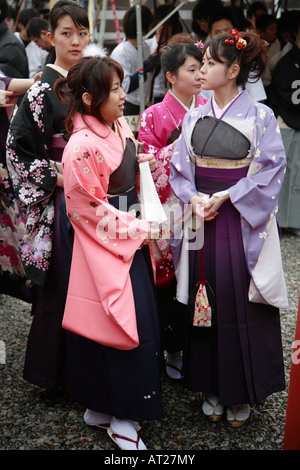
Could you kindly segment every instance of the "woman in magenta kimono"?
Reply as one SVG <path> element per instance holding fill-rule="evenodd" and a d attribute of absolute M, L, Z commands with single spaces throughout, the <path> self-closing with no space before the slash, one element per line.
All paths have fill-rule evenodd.
<path fill-rule="evenodd" d="M 287 296 L 282 267 L 278 232 L 276 223 L 277 201 L 282 184 L 286 162 L 284 149 L 278 125 L 271 109 L 252 100 L 246 91 L 238 92 L 238 85 L 245 85 L 249 72 L 261 76 L 266 62 L 266 46 L 254 32 L 240 33 L 234 29 L 229 35 L 217 37 L 205 48 L 201 77 L 202 89 L 214 89 L 214 95 L 205 105 L 186 115 L 181 136 L 175 147 L 171 162 L 171 185 L 184 210 L 191 208 L 196 219 L 204 220 L 204 249 L 192 249 L 197 238 L 201 241 L 198 230 L 191 232 L 185 230 L 183 239 L 176 235 L 172 241 L 172 252 L 178 280 L 177 298 L 184 304 L 188 303 L 189 293 L 200 279 L 201 253 L 204 261 L 204 276 L 214 291 L 216 300 L 215 320 L 203 316 L 199 326 L 188 325 L 187 341 L 184 350 L 184 374 L 186 387 L 205 393 L 202 411 L 211 420 L 217 421 L 222 418 L 225 405 L 229 426 L 242 426 L 250 415 L 250 407 L 264 400 L 267 396 L 285 388 L 279 309 L 287 307 Z"/>
<path fill-rule="evenodd" d="M 64 188 L 67 214 L 74 230 L 74 243 L 63 326 L 67 330 L 69 367 L 71 388 L 77 401 L 86 408 L 84 419 L 87 424 L 107 432 L 114 443 L 122 449 L 142 450 L 146 448 L 137 432 L 140 420 L 162 418 L 162 410 L 159 375 L 160 357 L 159 329 L 152 267 L 147 240 L 151 234 L 151 223 L 139 218 L 136 187 L 137 169 L 136 146 L 132 133 L 123 117 L 124 101 L 126 96 L 121 87 L 123 71 L 120 65 L 111 58 L 86 57 L 70 70 L 67 79 L 57 82 L 57 93 L 62 100 L 65 96 L 65 83 L 70 100 L 66 121 L 66 129 L 70 137 L 63 155 L 63 166 Z M 151 156 L 142 154 L 140 158 L 156 160 Z"/>
<path fill-rule="evenodd" d="M 150 107 L 142 114 L 138 136 L 138 140 L 144 143 L 144 151 L 153 153 L 156 159 L 156 168 L 152 174 L 158 194 L 167 214 L 178 202 L 169 183 L 169 162 L 173 152 L 174 144 L 180 135 L 183 119 L 188 110 L 194 109 L 208 101 L 199 95 L 201 89 L 200 72 L 202 57 L 201 48 L 196 46 L 191 38 L 179 34 L 173 37 L 178 39 L 178 43 L 171 44 L 163 51 L 161 59 L 162 69 L 170 86 L 163 101 Z M 176 280 L 169 242 L 170 238 L 170 218 L 163 223 L 159 239 L 153 241 L 154 253 L 156 265 L 156 281 L 159 315 L 162 327 L 162 338 L 164 348 L 167 352 L 166 361 L 166 372 L 169 377 L 175 379 L 182 379 L 182 326 L 183 314 L 181 304 L 175 300 L 176 286 Z"/>

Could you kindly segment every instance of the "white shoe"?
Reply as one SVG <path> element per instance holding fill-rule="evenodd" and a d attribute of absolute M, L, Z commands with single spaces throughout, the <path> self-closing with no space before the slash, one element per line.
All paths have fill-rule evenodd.
<path fill-rule="evenodd" d="M 250 415 L 250 405 L 248 404 L 241 404 L 239 405 L 232 405 L 227 407 L 227 420 L 229 425 L 233 427 L 241 427 L 246 422 Z"/>
<path fill-rule="evenodd" d="M 203 413 L 207 416 L 210 421 L 216 422 L 221 420 L 223 416 L 224 409 L 223 405 L 220 404 L 219 401 L 218 397 L 213 394 L 210 394 L 206 395 L 202 405 L 202 409 Z"/>
<path fill-rule="evenodd" d="M 117 419 L 113 417 L 110 426 L 107 430 L 108 435 L 111 440 L 119 449 L 124 450 L 147 450 L 146 446 L 138 434 L 130 420 L 125 420 Z"/>
<path fill-rule="evenodd" d="M 173 353 L 167 352 L 166 361 L 166 372 L 169 378 L 173 379 L 174 380 L 180 380 L 183 378 L 182 373 L 182 355 L 181 351 Z"/>

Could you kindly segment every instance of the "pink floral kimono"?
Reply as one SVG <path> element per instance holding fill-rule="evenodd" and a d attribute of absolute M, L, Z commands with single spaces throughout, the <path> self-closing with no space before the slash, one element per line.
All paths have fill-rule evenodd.
<path fill-rule="evenodd" d="M 80 116 L 75 116 L 75 132 L 65 150 L 63 158 L 63 168 L 66 203 L 69 218 L 75 230 L 73 256 L 68 293 L 64 315 L 63 326 L 73 330 L 103 344 L 122 349 L 131 349 L 139 344 L 136 324 L 134 302 L 129 273 L 133 256 L 149 232 L 149 223 L 144 220 L 139 220 L 132 215 L 115 209 L 107 200 L 107 193 L 110 174 L 120 166 L 122 154 L 122 142 L 116 133 L 98 122 L 96 118 L 86 117 L 94 132 L 86 128 Z M 118 125 L 125 138 L 133 135 L 122 119 Z"/>
<path fill-rule="evenodd" d="M 153 250 L 156 267 L 156 282 L 159 314 L 162 327 L 163 341 L 165 349 L 170 352 L 176 352 L 182 350 L 182 324 L 183 314 L 181 305 L 175 300 L 176 294 L 176 283 L 174 267 L 170 247 L 170 238 L 172 234 L 172 228 L 170 215 L 176 211 L 178 200 L 174 194 L 169 183 L 169 164 L 172 154 L 172 143 L 179 137 L 183 120 L 188 110 L 175 97 L 169 90 L 162 101 L 146 109 L 141 118 L 138 140 L 144 143 L 144 151 L 155 154 L 156 162 L 156 169 L 152 174 L 156 189 L 168 219 L 163 223 L 159 239 L 153 241 Z M 208 100 L 196 95 L 192 106 L 197 107 L 202 105 Z"/>
<path fill-rule="evenodd" d="M 156 104 L 146 109 L 141 116 L 141 121 L 138 136 L 138 140 L 144 143 L 144 151 L 147 153 L 153 153 L 157 161 L 155 171 L 152 173 L 156 189 L 167 215 L 170 209 L 178 203 L 178 199 L 175 196 L 169 183 L 169 163 L 172 156 L 172 143 L 179 137 L 183 120 L 187 110 L 168 90 L 162 102 Z M 157 271 L 156 274 L 156 284 L 159 288 L 163 288 L 169 285 L 174 278 L 174 269 L 169 244 L 171 232 L 170 220 L 169 218 L 163 225 L 160 238 L 154 244 L 154 253 Z M 195 96 L 194 106 L 197 107 L 206 103 L 207 99 L 203 99 L 199 94 Z"/>
<path fill-rule="evenodd" d="M 159 374 L 160 341 L 153 273 L 148 245 L 143 243 L 149 231 L 149 222 L 138 218 L 139 208 L 136 195 L 135 183 L 137 174 L 136 148 L 131 131 L 123 117 L 117 121 L 115 131 L 91 116 L 82 117 L 78 114 L 74 119 L 74 131 L 64 151 L 63 162 L 64 187 L 67 213 L 74 230 L 74 241 L 70 277 L 62 327 L 67 330 L 70 377 L 72 390 L 77 401 L 88 408 L 126 419 L 156 419 L 162 416 Z M 112 189 L 112 181 L 119 183 Z M 121 170 L 122 178 L 118 176 Z"/>

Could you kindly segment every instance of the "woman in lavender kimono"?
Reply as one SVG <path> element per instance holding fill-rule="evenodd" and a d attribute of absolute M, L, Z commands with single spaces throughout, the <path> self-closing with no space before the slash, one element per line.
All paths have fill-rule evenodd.
<path fill-rule="evenodd" d="M 233 29 L 229 35 L 218 36 L 204 50 L 204 61 L 201 70 L 202 89 L 214 89 L 214 96 L 204 105 L 185 116 L 181 136 L 176 145 L 170 165 L 171 169 L 170 181 L 174 192 L 181 201 L 183 210 L 191 208 L 196 222 L 204 221 L 204 249 L 194 249 L 198 238 L 200 245 L 199 230 L 191 231 L 184 230 L 185 236 L 182 240 L 176 234 L 172 243 L 178 283 L 177 297 L 182 303 L 188 304 L 189 292 L 200 279 L 201 252 L 204 260 L 204 276 L 214 291 L 216 299 L 216 324 L 207 315 L 199 319 L 201 327 L 189 326 L 184 352 L 184 374 L 186 387 L 205 393 L 202 411 L 213 421 L 221 420 L 226 405 L 227 421 L 232 426 L 242 426 L 250 415 L 250 407 L 262 401 L 269 395 L 285 388 L 279 309 L 287 307 L 287 297 L 282 267 L 276 217 L 278 195 L 283 181 L 286 159 L 278 125 L 273 113 L 269 108 L 252 100 L 246 91 L 238 92 L 238 85 L 245 85 L 249 72 L 261 76 L 265 66 L 266 56 L 265 45 L 254 32 L 239 33 Z"/>
<path fill-rule="evenodd" d="M 89 24 L 87 15 L 84 9 L 75 3 L 67 0 L 59 0 L 50 12 L 51 42 L 56 51 L 56 62 L 46 66 L 40 79 L 28 91 L 24 97 L 9 130 L 7 142 L 7 164 L 13 186 L 20 207 L 26 211 L 26 234 L 20 241 L 20 253 L 26 277 L 34 283 L 35 287 L 32 311 L 33 318 L 28 340 L 25 360 L 24 379 L 34 384 L 52 390 L 66 384 L 66 359 L 65 336 L 61 324 L 64 307 L 64 296 L 59 229 L 60 223 L 58 209 L 59 201 L 63 192 L 63 183 L 60 165 L 61 157 L 66 141 L 63 136 L 65 115 L 67 111 L 67 105 L 59 101 L 52 89 L 56 80 L 66 75 L 71 66 L 82 57 L 83 49 L 89 44 Z"/>
<path fill-rule="evenodd" d="M 121 88 L 123 70 L 119 64 L 111 58 L 85 57 L 71 69 L 66 80 L 62 79 L 56 86 L 59 95 L 63 100 L 67 92 L 70 99 L 69 111 L 66 119 L 66 129 L 70 137 L 63 154 L 63 172 L 66 207 L 69 219 L 74 229 L 74 243 L 67 297 L 62 326 L 67 330 L 68 356 L 71 388 L 75 399 L 86 408 L 84 419 L 88 426 L 107 432 L 114 443 L 122 450 L 142 450 L 146 448 L 138 434 L 138 421 L 162 418 L 162 407 L 159 377 L 160 365 L 160 352 L 159 329 L 152 267 L 147 240 L 151 234 L 151 223 L 139 217 L 136 188 L 137 176 L 136 144 L 131 131 L 123 116 L 124 103 L 126 95 Z M 139 159 L 155 162 L 153 155 L 140 154 Z"/>
<path fill-rule="evenodd" d="M 161 58 L 162 69 L 170 86 L 163 101 L 147 108 L 142 114 L 138 136 L 138 140 L 144 144 L 144 151 L 153 153 L 156 159 L 156 168 L 152 174 L 157 192 L 163 205 L 164 205 L 168 214 L 170 208 L 178 203 L 169 183 L 169 162 L 173 152 L 174 144 L 180 135 L 183 118 L 189 109 L 194 109 L 208 101 L 199 95 L 201 89 L 200 72 L 202 57 L 201 48 L 196 46 L 193 40 L 188 36 L 179 35 L 174 36 L 173 41 L 177 37 L 178 42 L 168 46 L 163 52 Z M 158 301 L 159 315 L 162 327 L 163 343 L 164 348 L 167 352 L 166 361 L 166 374 L 173 379 L 182 379 L 182 321 L 183 317 L 181 305 L 175 300 L 176 282 L 174 268 L 169 244 L 170 236 L 170 218 L 163 223 L 159 239 L 153 241 L 154 253 L 156 264 L 156 282 Z"/>

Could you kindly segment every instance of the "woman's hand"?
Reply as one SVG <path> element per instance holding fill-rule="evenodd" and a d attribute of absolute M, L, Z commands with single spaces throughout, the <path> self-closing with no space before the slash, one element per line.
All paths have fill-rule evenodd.
<path fill-rule="evenodd" d="M 34 83 L 35 82 L 38 81 L 41 77 L 43 72 L 41 70 L 40 72 L 36 73 L 33 78 Z"/>
<path fill-rule="evenodd" d="M 197 218 L 203 218 L 203 210 L 206 200 L 206 198 L 205 197 L 201 197 L 197 195 L 195 195 L 191 197 L 189 203 L 190 203 L 192 207 L 192 211 L 196 219 Z"/>
<path fill-rule="evenodd" d="M 141 163 L 147 161 L 149 162 L 149 164 L 151 172 L 152 172 L 155 170 L 156 164 L 156 160 L 153 154 L 148 154 L 142 153 L 137 155 L 138 161 L 138 163 Z"/>
<path fill-rule="evenodd" d="M 0 107 L 9 107 L 14 105 L 14 99 L 15 95 L 13 91 L 1 90 L 0 91 Z"/>
<path fill-rule="evenodd" d="M 218 214 L 218 210 L 223 203 L 227 200 L 229 199 L 229 194 L 227 194 L 223 196 L 222 197 L 213 195 L 209 198 L 205 205 L 204 204 L 203 211 L 204 221 L 209 221 L 214 219 Z"/>

